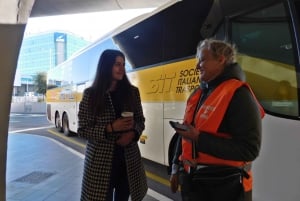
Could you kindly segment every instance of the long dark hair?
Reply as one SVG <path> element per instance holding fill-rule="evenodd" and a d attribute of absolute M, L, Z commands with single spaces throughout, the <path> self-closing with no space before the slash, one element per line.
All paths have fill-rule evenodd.
<path fill-rule="evenodd" d="M 120 50 L 106 49 L 100 56 L 95 77 L 92 86 L 90 87 L 91 93 L 91 97 L 90 101 L 92 113 L 96 115 L 103 113 L 107 103 L 105 98 L 112 82 L 112 69 L 117 57 L 120 56 L 125 60 L 125 56 Z M 131 84 L 128 78 L 125 74 L 122 80 L 117 83 L 117 90 L 120 90 L 123 101 L 129 108 L 132 104 L 132 95 Z"/>

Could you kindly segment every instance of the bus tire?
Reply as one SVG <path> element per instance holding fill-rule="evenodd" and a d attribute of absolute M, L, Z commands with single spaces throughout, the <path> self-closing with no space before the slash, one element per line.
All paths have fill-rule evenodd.
<path fill-rule="evenodd" d="M 58 132 L 62 132 L 63 130 L 62 129 L 60 117 L 59 113 L 57 112 L 55 115 L 55 126 Z"/>
<path fill-rule="evenodd" d="M 172 167 L 173 158 L 176 151 L 176 147 L 178 142 L 179 135 L 178 133 L 174 133 L 174 135 L 172 137 L 170 143 L 169 141 L 168 154 L 168 162 L 167 171 L 168 175 L 171 175 Z"/>
<path fill-rule="evenodd" d="M 69 123 L 68 116 L 66 113 L 63 115 L 62 122 L 62 129 L 65 136 L 70 136 L 71 134 L 69 127 Z"/>

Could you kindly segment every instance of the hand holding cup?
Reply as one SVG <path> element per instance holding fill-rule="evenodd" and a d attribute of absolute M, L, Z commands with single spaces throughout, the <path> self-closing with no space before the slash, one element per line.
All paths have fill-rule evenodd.
<path fill-rule="evenodd" d="M 133 112 L 132 112 L 125 111 L 121 113 L 121 116 L 125 118 L 126 117 L 133 117 Z"/>
<path fill-rule="evenodd" d="M 122 118 L 124 121 L 124 125 L 123 130 L 129 130 L 133 128 L 134 123 L 133 116 L 133 112 L 125 111 L 121 113 Z"/>

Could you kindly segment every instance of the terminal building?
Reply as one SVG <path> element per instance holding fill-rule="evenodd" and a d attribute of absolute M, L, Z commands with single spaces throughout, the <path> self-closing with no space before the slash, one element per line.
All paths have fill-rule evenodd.
<path fill-rule="evenodd" d="M 46 73 L 50 69 L 54 67 L 69 58 L 72 54 L 90 44 L 91 42 L 81 37 L 71 33 L 65 32 L 44 32 L 42 33 L 29 35 L 24 37 L 20 51 L 15 79 L 14 90 L 13 95 L 18 96 L 31 95 L 34 91 L 34 77 L 39 73 Z"/>

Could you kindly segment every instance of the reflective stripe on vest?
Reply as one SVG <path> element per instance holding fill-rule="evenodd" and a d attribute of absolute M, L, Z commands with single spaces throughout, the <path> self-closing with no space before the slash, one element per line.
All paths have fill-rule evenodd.
<path fill-rule="evenodd" d="M 229 80 L 225 81 L 218 86 L 214 90 L 207 98 L 202 105 L 198 111 L 195 116 L 194 122 L 195 126 L 199 131 L 203 131 L 219 137 L 226 138 L 230 138 L 230 134 L 218 133 L 218 129 L 222 121 L 227 109 L 230 102 L 235 92 L 238 88 L 242 86 L 246 86 L 250 91 L 254 97 L 255 97 L 249 85 L 241 81 L 234 79 Z M 242 167 L 249 162 L 244 161 L 240 161 L 226 160 L 204 153 L 198 151 L 198 156 L 196 159 L 192 159 L 192 145 L 191 141 L 183 138 L 182 141 L 182 154 L 180 158 L 183 161 L 187 160 L 197 164 L 202 164 L 225 165 L 238 167 Z M 184 122 L 192 123 L 194 112 L 202 92 L 200 88 L 188 99 L 184 118 Z M 250 177 L 246 182 L 244 177 L 244 186 L 246 192 L 252 189 L 252 177 Z M 261 112 L 261 116 L 264 117 L 264 112 L 259 103 L 258 104 Z M 186 171 L 190 168 L 186 165 L 184 167 Z M 249 176 L 251 173 L 249 170 Z"/>

